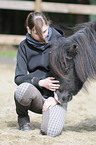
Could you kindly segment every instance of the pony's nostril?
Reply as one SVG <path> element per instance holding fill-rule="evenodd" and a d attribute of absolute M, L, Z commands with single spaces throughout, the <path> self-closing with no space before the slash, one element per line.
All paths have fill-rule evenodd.
<path fill-rule="evenodd" d="M 66 96 L 62 97 L 62 101 L 65 102 L 66 102 L 66 97 L 64 97 Z"/>
<path fill-rule="evenodd" d="M 62 98 L 63 103 L 64 102 L 68 102 L 72 100 L 72 95 L 71 94 L 66 97 L 64 95 Z"/>
<path fill-rule="evenodd" d="M 63 102 L 65 99 L 63 96 L 62 98 Z"/>
<path fill-rule="evenodd" d="M 68 101 L 71 101 L 72 99 L 72 95 L 68 95 Z"/>

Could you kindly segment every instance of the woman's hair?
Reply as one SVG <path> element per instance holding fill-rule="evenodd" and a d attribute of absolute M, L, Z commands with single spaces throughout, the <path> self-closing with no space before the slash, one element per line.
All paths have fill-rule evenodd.
<path fill-rule="evenodd" d="M 43 43 L 44 41 L 45 43 L 45 40 L 42 35 L 42 27 L 45 22 L 46 25 L 50 25 L 51 24 L 50 20 L 47 19 L 45 15 L 41 12 L 30 12 L 27 17 L 26 22 L 26 28 L 28 26 L 31 31 L 35 25 L 36 32 L 39 37 Z"/>

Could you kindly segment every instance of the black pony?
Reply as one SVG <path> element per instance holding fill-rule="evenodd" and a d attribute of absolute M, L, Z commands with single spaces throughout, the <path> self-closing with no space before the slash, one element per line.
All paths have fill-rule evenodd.
<path fill-rule="evenodd" d="M 58 38 L 57 42 L 54 44 L 54 48 L 51 53 L 50 55 L 51 67 L 53 73 L 56 79 L 58 79 L 60 82 L 60 89 L 56 91 L 57 94 L 59 98 L 59 101 L 62 103 L 68 102 L 72 97 L 72 96 L 77 94 L 79 92 L 87 78 L 93 77 L 96 73 L 96 22 L 87 22 L 89 23 L 84 23 L 78 26 L 74 34 L 65 39 L 66 38 Z"/>

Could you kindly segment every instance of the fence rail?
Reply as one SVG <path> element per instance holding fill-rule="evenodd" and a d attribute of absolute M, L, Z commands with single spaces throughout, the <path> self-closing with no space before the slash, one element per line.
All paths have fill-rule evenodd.
<path fill-rule="evenodd" d="M 46 12 L 61 13 L 65 13 L 80 14 L 91 15 L 89 14 L 96 15 L 96 5 L 91 5 L 75 4 L 71 4 L 61 3 L 45 2 L 40 1 L 42 0 L 37 0 L 35 1 L 0 1 L 0 9 L 9 9 L 18 10 L 33 11 L 41 11 Z"/>
<path fill-rule="evenodd" d="M 19 45 L 21 41 L 25 39 L 25 36 L 21 35 L 7 35 L 3 34 L 5 35 L 1 34 L 0 35 L 0 45 Z"/>

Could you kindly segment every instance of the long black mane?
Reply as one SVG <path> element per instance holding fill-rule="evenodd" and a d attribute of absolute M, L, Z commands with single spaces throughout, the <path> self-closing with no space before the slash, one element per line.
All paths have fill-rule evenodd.
<path fill-rule="evenodd" d="M 96 74 L 96 22 L 87 22 L 89 23 L 84 23 L 75 27 L 74 31 L 75 33 L 67 38 L 66 39 L 62 38 L 59 38 L 56 43 L 55 48 L 52 50 L 51 55 L 51 66 L 55 75 L 61 77 L 65 77 L 66 79 L 66 73 L 68 73 L 69 69 L 74 66 L 77 74 L 82 82 L 85 82 L 88 77 L 93 77 L 94 74 Z"/>

